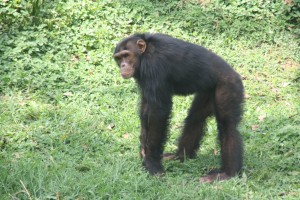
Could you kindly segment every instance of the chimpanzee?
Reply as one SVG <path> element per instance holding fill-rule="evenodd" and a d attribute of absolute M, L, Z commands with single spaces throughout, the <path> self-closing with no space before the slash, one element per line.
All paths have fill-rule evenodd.
<path fill-rule="evenodd" d="M 119 66 L 122 77 L 126 79 L 133 77 L 136 81 L 140 89 L 141 95 L 141 105 L 140 109 L 141 131 L 140 139 L 141 143 L 140 154 L 143 160 L 143 165 L 150 174 L 162 174 L 164 171 L 162 164 L 162 159 L 178 159 L 182 161 L 186 158 L 194 158 L 199 147 L 199 144 L 204 135 L 203 129 L 207 118 L 213 114 L 216 118 L 218 130 L 218 137 L 221 148 L 221 154 L 222 166 L 220 170 L 211 172 L 207 175 L 201 178 L 199 182 L 212 182 L 216 180 L 223 180 L 228 179 L 234 176 L 241 170 L 243 158 L 243 147 L 241 137 L 236 125 L 241 121 L 243 97 L 243 85 L 239 74 L 232 69 L 222 58 L 203 47 L 162 34 L 157 34 L 145 33 L 143 34 L 135 34 L 124 39 L 116 46 L 114 53 L 114 58 Z M 177 152 L 173 154 L 163 154 L 164 146 L 167 136 L 170 115 L 172 107 L 172 95 L 189 95 L 194 93 L 195 96 L 184 126 L 182 136 L 180 137 Z"/>

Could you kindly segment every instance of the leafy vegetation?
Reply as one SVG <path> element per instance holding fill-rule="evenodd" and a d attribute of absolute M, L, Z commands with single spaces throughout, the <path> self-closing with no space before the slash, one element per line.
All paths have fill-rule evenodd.
<path fill-rule="evenodd" d="M 299 0 L 289 1 L 274 1 L 244 0 L 240 1 L 152 0 L 132 0 L 120 1 L 106 0 L 84 1 L 68 0 L 5 0 L 0 3 L 0 199 L 298 199 L 300 195 L 300 171 L 299 167 L 300 153 L 300 103 L 300 49 L 299 44 L 300 4 Z M 112 58 L 112 52 L 115 45 L 120 39 L 134 32 L 162 32 L 207 47 L 223 57 L 243 76 L 246 93 L 245 113 L 240 129 L 244 139 L 245 151 L 245 165 L 241 177 L 229 181 L 210 184 L 198 184 L 198 178 L 214 167 L 218 167 L 219 149 L 216 140 L 216 128 L 214 119 L 209 120 L 207 127 L 207 134 L 196 159 L 181 163 L 173 161 L 164 163 L 167 173 L 161 178 L 148 176 L 142 168 L 138 154 L 139 134 L 139 122 L 137 114 L 137 105 L 139 101 L 138 91 L 133 80 L 122 80 Z M 174 110 L 170 130 L 170 138 L 166 146 L 166 151 L 173 151 L 192 97 L 175 97 L 174 102 Z"/>

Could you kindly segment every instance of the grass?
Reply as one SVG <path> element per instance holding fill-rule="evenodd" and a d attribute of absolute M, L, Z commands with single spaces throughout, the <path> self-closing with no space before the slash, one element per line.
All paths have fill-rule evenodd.
<path fill-rule="evenodd" d="M 300 57 L 299 39 L 295 31 L 287 31 L 288 27 L 293 27 L 288 20 L 270 14 L 268 8 L 279 6 L 281 2 L 263 4 L 247 2 L 245 7 L 234 3 L 227 5 L 215 2 L 200 6 L 196 1 L 91 1 L 77 1 L 58 1 L 54 3 L 44 2 L 38 10 L 33 17 L 29 7 L 18 7 L 23 12 L 17 13 L 11 9 L 4 19 L 1 14 L 0 49 L 0 199 L 7 199 L 297 199 L 300 195 L 300 172 L 299 168 L 300 154 L 300 103 L 299 79 Z M 129 34 L 144 31 L 163 32 L 209 48 L 227 60 L 243 77 L 246 93 L 244 118 L 239 128 L 243 136 L 245 149 L 245 161 L 242 175 L 228 181 L 209 184 L 200 184 L 197 180 L 211 169 L 219 166 L 219 148 L 216 141 L 216 124 L 213 118 L 209 120 L 206 129 L 207 133 L 196 158 L 182 163 L 175 161 L 165 162 L 166 176 L 159 178 L 150 176 L 143 170 L 138 153 L 139 143 L 139 121 L 137 113 L 139 98 L 138 90 L 133 80 L 122 80 L 112 58 L 113 48 L 120 39 Z M 169 139 L 166 145 L 166 151 L 174 151 L 192 97 L 175 97 Z M 17 2 L 11 2 L 10 7 L 18 6 Z M 6 9 L 9 4 L 1 3 Z"/>

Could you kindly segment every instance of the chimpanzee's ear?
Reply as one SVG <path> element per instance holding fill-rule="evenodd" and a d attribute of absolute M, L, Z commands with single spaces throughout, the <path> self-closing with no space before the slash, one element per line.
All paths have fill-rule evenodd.
<path fill-rule="evenodd" d="M 138 49 L 140 52 L 140 53 L 144 53 L 146 49 L 146 42 L 144 40 L 140 39 L 139 39 L 136 44 Z"/>

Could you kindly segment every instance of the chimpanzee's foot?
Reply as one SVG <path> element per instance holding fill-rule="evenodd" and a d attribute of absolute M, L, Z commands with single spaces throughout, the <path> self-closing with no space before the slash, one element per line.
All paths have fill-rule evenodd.
<path fill-rule="evenodd" d="M 162 158 L 164 161 L 173 160 L 177 160 L 180 158 L 174 153 L 164 153 L 162 156 Z"/>
<path fill-rule="evenodd" d="M 181 160 L 179 161 L 183 162 L 187 159 L 192 159 L 196 157 L 196 155 L 195 154 L 187 155 L 183 154 L 185 153 L 180 153 L 176 152 L 178 153 L 164 153 L 162 156 L 163 160 Z"/>
<path fill-rule="evenodd" d="M 224 172 L 222 173 L 218 172 L 214 172 L 212 173 L 207 174 L 209 175 L 204 176 L 199 179 L 199 182 L 204 183 L 213 183 L 215 181 L 220 181 L 227 180 L 233 177 L 228 175 Z"/>

